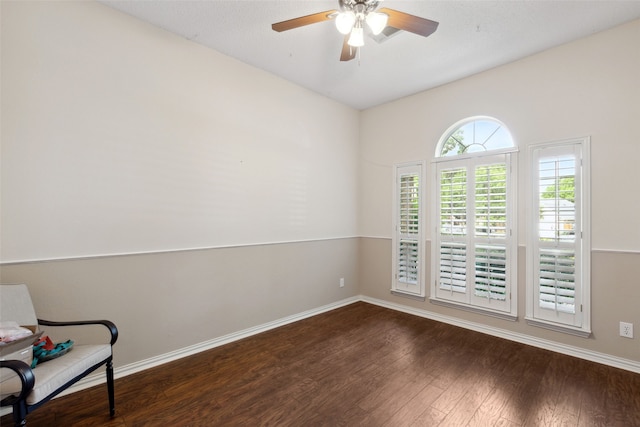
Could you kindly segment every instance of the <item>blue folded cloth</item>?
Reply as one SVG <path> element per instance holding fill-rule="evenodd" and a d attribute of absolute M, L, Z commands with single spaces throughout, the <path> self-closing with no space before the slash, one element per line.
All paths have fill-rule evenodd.
<path fill-rule="evenodd" d="M 33 346 L 33 360 L 30 368 L 35 368 L 38 363 L 42 363 L 47 361 L 61 356 L 65 354 L 72 349 L 74 342 L 75 341 L 69 340 L 61 343 L 57 343 L 50 351 L 45 349 L 46 342 L 42 341 Z"/>

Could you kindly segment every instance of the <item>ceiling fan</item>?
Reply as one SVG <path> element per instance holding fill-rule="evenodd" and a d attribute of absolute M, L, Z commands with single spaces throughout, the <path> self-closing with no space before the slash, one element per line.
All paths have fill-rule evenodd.
<path fill-rule="evenodd" d="M 408 31 L 426 37 L 435 32 L 438 26 L 437 22 L 388 8 L 383 8 L 376 10 L 381 0 L 338 0 L 340 10 L 330 10 L 296 18 L 272 24 L 272 29 L 279 32 L 333 19 L 339 32 L 345 35 L 340 58 L 341 61 L 348 61 L 354 59 L 359 48 L 364 45 L 364 31 L 367 26 L 371 32 L 371 37 L 379 43 L 387 39 L 401 30 Z"/>

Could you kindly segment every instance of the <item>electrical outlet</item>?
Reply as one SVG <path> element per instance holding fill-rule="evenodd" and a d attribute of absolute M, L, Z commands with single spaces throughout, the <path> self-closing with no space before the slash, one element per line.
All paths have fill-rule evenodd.
<path fill-rule="evenodd" d="M 344 287 L 345 283 L 344 278 L 340 278 L 339 283 L 339 285 L 341 288 Z"/>
<path fill-rule="evenodd" d="M 633 338 L 633 324 L 631 323 L 624 322 L 620 322 L 620 333 L 619 331 L 620 336 L 628 338 Z"/>

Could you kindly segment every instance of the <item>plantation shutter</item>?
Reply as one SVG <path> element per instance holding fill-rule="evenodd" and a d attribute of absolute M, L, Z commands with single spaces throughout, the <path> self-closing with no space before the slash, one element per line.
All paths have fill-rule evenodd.
<path fill-rule="evenodd" d="M 394 240 L 394 275 L 393 290 L 424 296 L 424 290 L 421 267 L 422 263 L 422 164 L 408 164 L 396 166 L 396 179 L 395 198 L 396 202 Z"/>
<path fill-rule="evenodd" d="M 475 254 L 475 281 L 474 296 L 481 299 L 475 302 L 482 305 L 491 305 L 491 300 L 506 301 L 507 297 L 508 278 L 507 265 L 507 172 L 505 163 L 477 165 L 475 169 L 475 228 L 474 232 Z"/>
<path fill-rule="evenodd" d="M 510 285 L 512 246 L 508 219 L 509 207 L 509 154 L 503 154 L 478 157 L 461 161 L 442 162 L 438 165 L 437 176 L 438 201 L 437 260 L 436 294 L 438 298 L 499 311 L 511 312 Z"/>
<path fill-rule="evenodd" d="M 533 306 L 533 318 L 578 327 L 582 327 L 581 278 L 581 205 L 580 189 L 581 181 L 581 152 L 579 144 L 567 144 L 541 147 L 532 151 L 535 166 L 534 203 L 535 223 L 534 230 L 536 234 L 533 244 L 533 272 L 532 276 L 534 301 Z"/>
<path fill-rule="evenodd" d="M 539 250 L 538 261 L 539 274 L 538 276 L 539 296 L 538 300 L 539 308 L 543 310 L 548 310 L 557 314 L 561 312 L 572 314 L 576 314 L 575 291 L 575 252 L 571 250 L 558 250 L 542 248 Z"/>
<path fill-rule="evenodd" d="M 438 248 L 439 262 L 438 293 L 446 298 L 460 299 L 462 296 L 454 294 L 466 294 L 467 274 L 467 243 L 466 239 L 467 231 L 467 167 L 458 167 L 441 170 L 439 174 L 439 225 L 440 243 Z"/>
<path fill-rule="evenodd" d="M 504 246 L 500 246 L 476 245 L 475 252 L 475 296 L 491 300 L 491 299 L 505 301 L 507 295 L 506 250 Z"/>

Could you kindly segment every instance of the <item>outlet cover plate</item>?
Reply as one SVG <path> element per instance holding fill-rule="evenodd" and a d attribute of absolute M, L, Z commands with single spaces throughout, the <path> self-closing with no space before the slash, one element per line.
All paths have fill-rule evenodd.
<path fill-rule="evenodd" d="M 633 338 L 633 324 L 631 323 L 624 322 L 620 322 L 620 336 L 622 337 L 629 338 Z"/>

